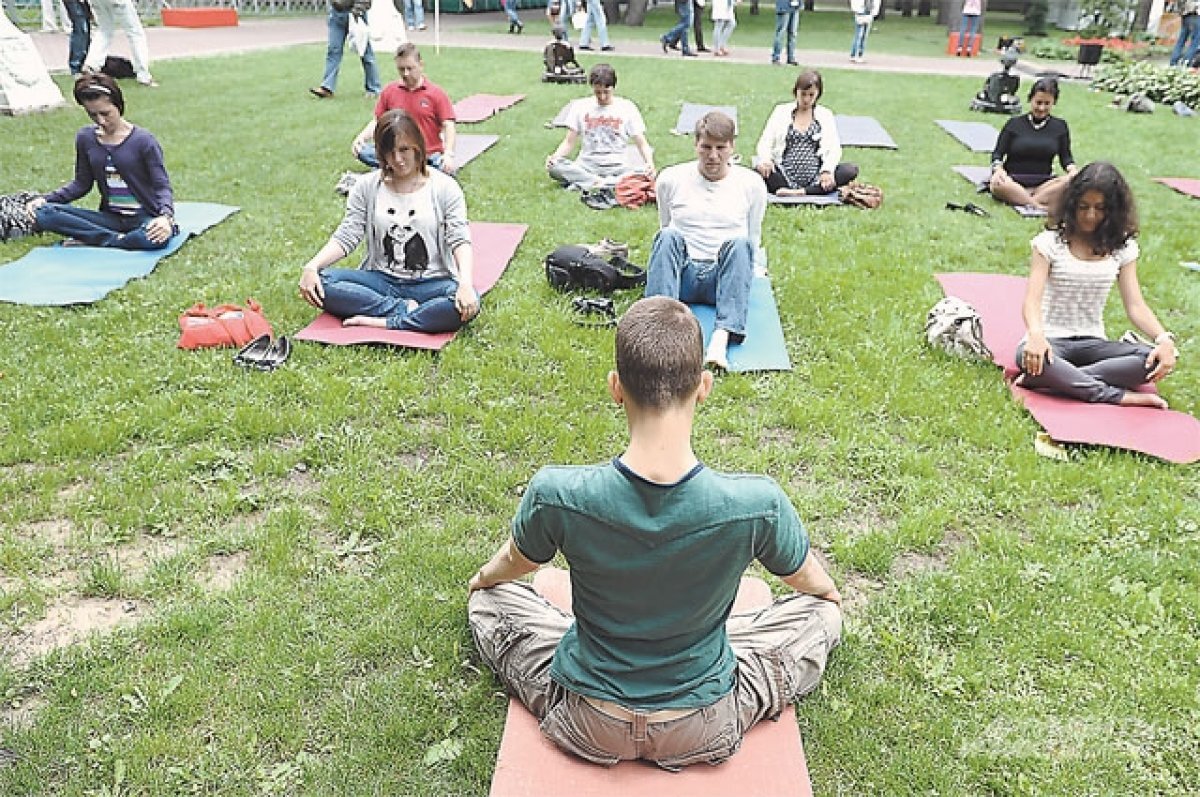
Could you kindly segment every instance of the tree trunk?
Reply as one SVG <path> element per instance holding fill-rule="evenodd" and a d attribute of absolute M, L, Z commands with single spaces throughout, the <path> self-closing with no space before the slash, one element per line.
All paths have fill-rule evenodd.
<path fill-rule="evenodd" d="M 627 25 L 637 27 L 643 27 L 647 9 L 647 0 L 629 0 L 626 10 L 625 16 L 623 21 Z"/>
<path fill-rule="evenodd" d="M 899 5 L 902 17 L 911 17 L 913 13 L 913 7 L 914 3 L 913 0 L 899 0 Z"/>
<path fill-rule="evenodd" d="M 1146 30 L 1148 25 L 1150 13 L 1155 0 L 1141 0 L 1134 18 L 1133 25 L 1133 31 L 1141 32 Z"/>
<path fill-rule="evenodd" d="M 918 16 L 927 17 L 931 15 L 931 0 L 919 0 L 918 7 Z"/>

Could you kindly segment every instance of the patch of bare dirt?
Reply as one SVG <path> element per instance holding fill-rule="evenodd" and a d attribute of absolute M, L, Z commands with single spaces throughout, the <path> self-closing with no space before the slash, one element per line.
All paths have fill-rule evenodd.
<path fill-rule="evenodd" d="M 797 434 L 796 430 L 788 427 L 767 427 L 762 430 L 760 434 L 760 441 L 764 444 L 771 444 L 791 447 L 795 445 Z"/>
<path fill-rule="evenodd" d="M 909 552 L 896 557 L 890 569 L 890 574 L 893 579 L 900 580 L 914 575 L 932 572 L 940 572 L 947 569 L 951 556 L 959 549 L 968 543 L 968 539 L 958 531 L 949 531 L 932 553 Z"/>
<path fill-rule="evenodd" d="M 50 606 L 43 618 L 3 641 L 2 650 L 14 666 L 21 667 L 48 653 L 77 643 L 96 633 L 104 634 L 133 624 L 139 617 L 141 603 L 129 600 L 93 598 L 70 596 Z"/>
<path fill-rule="evenodd" d="M 32 727 L 37 715 L 47 704 L 46 699 L 35 693 L 13 698 L 0 705 L 0 726 L 15 731 L 26 731 Z"/>
<path fill-rule="evenodd" d="M 243 551 L 227 554 L 218 554 L 208 558 L 200 578 L 201 585 L 208 591 L 221 592 L 228 590 L 244 572 L 248 564 L 249 554 Z"/>
<path fill-rule="evenodd" d="M 155 562 L 170 558 L 186 548 L 186 544 L 178 539 L 172 538 L 139 536 L 135 541 L 116 548 L 113 554 L 122 572 L 134 578 L 140 578 L 148 572 Z"/>
<path fill-rule="evenodd" d="M 844 614 L 850 617 L 860 617 L 868 604 L 878 593 L 884 589 L 884 584 L 880 581 L 855 573 L 847 576 L 840 590 L 843 600 L 842 606 Z"/>
<path fill-rule="evenodd" d="M 284 487 L 293 493 L 302 494 L 317 490 L 319 486 L 318 480 L 312 473 L 306 463 L 297 463 L 284 478 Z"/>
<path fill-rule="evenodd" d="M 29 523 L 20 528 L 17 533 L 24 539 L 48 545 L 58 550 L 66 549 L 72 537 L 75 533 L 75 527 L 70 521 L 60 518 L 56 518 Z"/>

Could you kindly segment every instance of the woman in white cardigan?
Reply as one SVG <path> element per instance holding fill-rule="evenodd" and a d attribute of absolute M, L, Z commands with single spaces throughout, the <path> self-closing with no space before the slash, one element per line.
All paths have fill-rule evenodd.
<path fill-rule="evenodd" d="M 839 163 L 842 152 L 834 115 L 829 109 L 817 103 L 823 92 L 822 76 L 815 69 L 800 72 L 793 87 L 794 101 L 776 106 L 769 117 L 756 149 L 756 169 L 766 182 L 769 191 L 780 196 L 830 193 L 854 180 L 859 173 L 856 165 Z"/>

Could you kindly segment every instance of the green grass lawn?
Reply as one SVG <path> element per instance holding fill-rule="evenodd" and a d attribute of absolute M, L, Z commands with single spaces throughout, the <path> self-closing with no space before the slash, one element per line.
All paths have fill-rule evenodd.
<path fill-rule="evenodd" d="M 613 357 L 611 331 L 578 328 L 543 278 L 541 258 L 556 244 L 616 237 L 644 264 L 656 223 L 655 210 L 593 212 L 544 177 L 543 161 L 562 135 L 542 125 L 583 88 L 540 85 L 537 55 L 448 49 L 425 55 L 429 73 L 452 94 L 528 92 L 528 99 L 477 128 L 503 140 L 461 175 L 473 219 L 531 224 L 522 248 L 475 323 L 440 355 L 299 343 L 289 364 L 271 375 L 234 368 L 228 351 L 177 351 L 177 315 L 194 302 L 260 300 L 279 333 L 294 333 L 314 315 L 295 293 L 300 268 L 342 216 L 333 188 L 371 104 L 356 94 L 357 65 L 347 61 L 338 99 L 319 103 L 305 93 L 322 67 L 321 45 L 242 56 L 159 63 L 160 90 L 128 90 L 128 117 L 160 136 L 179 199 L 237 203 L 243 210 L 163 262 L 156 272 L 92 306 L 62 309 L 0 305 L 0 695 L 0 746 L 22 757 L 0 771 L 0 795 L 72 797 L 487 794 L 505 706 L 492 675 L 480 671 L 465 624 L 466 580 L 502 539 L 525 482 L 545 462 L 600 462 L 621 450 L 624 422 L 602 388 Z M 764 229 L 793 372 L 723 377 L 698 417 L 697 450 L 710 466 L 770 473 L 787 489 L 849 598 L 847 633 L 820 689 L 798 708 L 816 791 L 826 795 L 1188 795 L 1200 791 L 1200 487 L 1195 470 L 1107 449 L 1078 449 L 1067 464 L 1034 455 L 1035 422 L 1011 400 L 996 369 L 941 357 L 922 342 L 924 315 L 941 294 L 931 274 L 947 269 L 1023 273 L 1036 224 L 992 204 L 989 220 L 942 209 L 977 197 L 948 167 L 981 162 L 933 125 L 933 118 L 963 118 L 979 80 L 829 70 L 825 100 L 839 113 L 875 115 L 899 142 L 900 151 L 849 150 L 868 180 L 886 190 L 880 210 L 769 208 Z M 1142 281 L 1150 303 L 1184 343 L 1180 370 L 1163 388 L 1175 408 L 1197 413 L 1200 379 L 1190 354 L 1200 315 L 1200 277 L 1177 263 L 1196 259 L 1197 203 L 1149 181 L 1156 174 L 1200 176 L 1190 119 L 1120 114 L 1104 107 L 1110 98 L 1068 85 L 1058 110 L 1071 122 L 1078 160 L 1112 159 L 1127 173 L 1142 207 Z M 794 71 L 728 63 L 615 58 L 622 93 L 642 105 L 660 166 L 690 158 L 690 140 L 667 135 L 683 99 L 738 105 L 746 158 L 772 105 L 787 98 Z M 0 192 L 56 187 L 71 175 L 73 132 L 87 120 L 76 107 L 0 121 Z M 57 618 L 86 614 L 125 621 L 123 630 L 50 651 L 46 633 Z M 0 246 L 6 262 L 44 239 Z M 1114 299 L 1109 331 L 1125 328 Z"/>

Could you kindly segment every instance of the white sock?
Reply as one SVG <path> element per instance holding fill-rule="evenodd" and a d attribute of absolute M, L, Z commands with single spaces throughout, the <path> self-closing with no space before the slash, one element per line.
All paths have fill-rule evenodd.
<path fill-rule="evenodd" d="M 728 370 L 727 351 L 729 335 L 728 330 L 722 329 L 715 329 L 705 354 L 705 363 L 714 365 L 723 370 Z"/>

